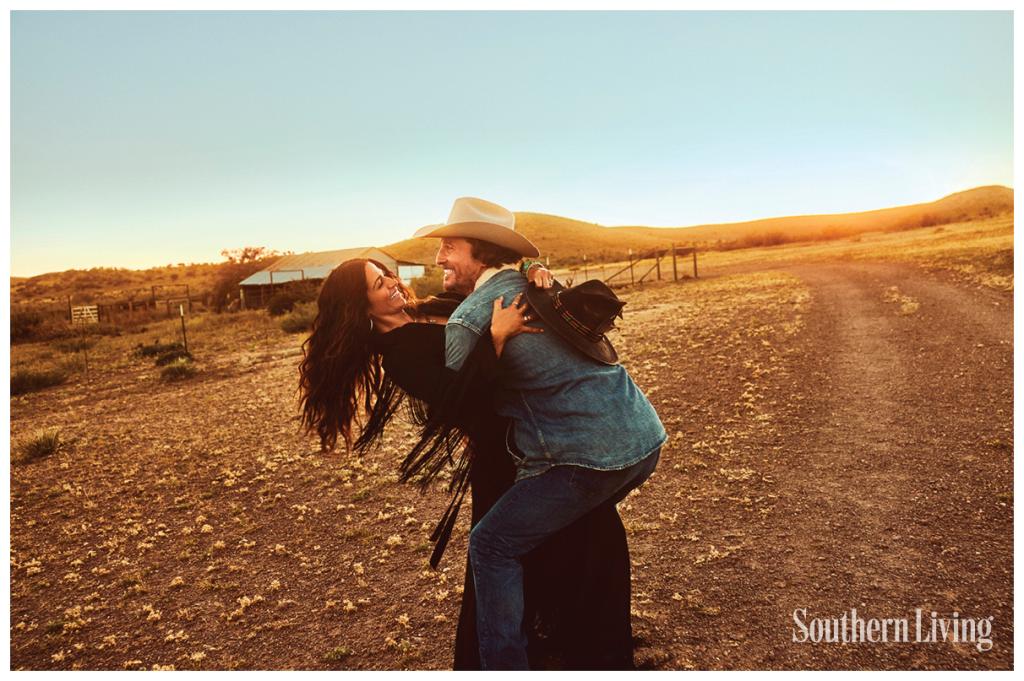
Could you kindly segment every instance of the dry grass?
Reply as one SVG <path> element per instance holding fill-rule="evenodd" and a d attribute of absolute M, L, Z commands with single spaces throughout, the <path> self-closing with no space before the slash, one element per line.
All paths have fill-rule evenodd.
<path fill-rule="evenodd" d="M 19 442 L 14 449 L 15 455 L 12 460 L 15 463 L 29 463 L 52 455 L 58 452 L 63 445 L 59 429 L 54 428 L 36 433 Z"/>
<path fill-rule="evenodd" d="M 999 290 L 1013 291 L 1013 214 L 981 221 L 968 222 L 896 232 L 872 232 L 841 241 L 790 245 L 748 251 L 712 252 L 701 254 L 701 261 L 709 269 L 740 264 L 768 264 L 806 260 L 879 260 L 916 263 L 932 269 L 949 271 L 977 283 Z"/>
<path fill-rule="evenodd" d="M 10 389 L 12 397 L 21 395 L 64 383 L 68 380 L 70 373 L 65 367 L 42 367 L 20 367 L 12 370 Z"/>
<path fill-rule="evenodd" d="M 970 281 L 998 290 L 1013 291 L 1013 214 L 985 220 L 950 224 L 939 227 L 924 227 L 905 231 L 864 233 L 847 239 L 781 245 L 769 247 L 724 251 L 699 251 L 698 256 L 698 276 L 738 266 L 765 266 L 811 260 L 879 260 L 916 263 L 930 269 L 947 271 Z M 589 278 L 606 278 L 628 265 L 628 261 L 618 261 L 613 263 L 591 264 L 587 272 Z M 563 281 L 569 278 L 583 281 L 583 267 L 555 269 L 556 277 Z M 678 271 L 680 277 L 692 276 L 692 262 L 689 256 L 679 256 Z M 652 258 L 634 263 L 635 278 L 639 280 L 655 263 Z M 662 259 L 662 279 L 672 279 L 672 262 L 670 256 Z M 611 284 L 629 284 L 629 271 L 618 274 Z M 651 272 L 646 281 L 655 276 Z"/>

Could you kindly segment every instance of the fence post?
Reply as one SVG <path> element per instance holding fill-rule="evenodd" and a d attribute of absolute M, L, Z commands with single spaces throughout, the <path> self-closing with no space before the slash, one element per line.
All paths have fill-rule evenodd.
<path fill-rule="evenodd" d="M 183 341 L 183 347 L 185 352 L 188 353 L 187 339 L 185 323 L 185 318 L 184 314 L 183 305 L 179 304 L 179 311 L 181 322 Z"/>
<path fill-rule="evenodd" d="M 661 251 L 656 251 L 656 273 L 657 281 L 661 281 L 661 269 L 660 262 L 662 255 Z"/>
<path fill-rule="evenodd" d="M 81 337 L 82 350 L 84 354 L 85 367 L 85 371 L 88 375 L 89 368 L 88 357 L 88 349 L 86 339 L 85 325 L 81 324 Z"/>
<path fill-rule="evenodd" d="M 631 247 L 628 253 L 630 274 L 631 276 L 631 286 L 635 286 L 634 274 L 633 261 L 633 253 Z"/>
<path fill-rule="evenodd" d="M 695 247 L 692 253 L 693 267 L 694 278 L 697 278 L 698 274 L 697 273 L 697 251 Z"/>
<path fill-rule="evenodd" d="M 671 248 L 672 255 L 673 273 L 673 281 L 678 281 L 677 260 L 676 246 L 673 241 Z"/>
<path fill-rule="evenodd" d="M 584 281 L 588 280 L 589 279 L 587 266 L 587 255 L 583 253 L 584 273 Z"/>

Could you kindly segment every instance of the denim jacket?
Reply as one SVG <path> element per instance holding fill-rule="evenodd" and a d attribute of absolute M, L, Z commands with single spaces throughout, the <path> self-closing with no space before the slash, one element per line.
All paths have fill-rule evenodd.
<path fill-rule="evenodd" d="M 554 465 L 573 464 L 600 470 L 621 469 L 638 462 L 666 442 L 667 434 L 654 408 L 621 365 L 604 365 L 586 356 L 561 338 L 558 333 L 539 321 L 545 332 L 538 334 L 520 334 L 507 341 L 499 361 L 500 379 L 495 391 L 495 409 L 501 415 L 513 419 L 514 448 L 509 448 L 517 462 L 516 480 L 540 474 Z M 526 290 L 528 280 L 516 270 L 506 270 L 497 273 L 466 298 L 449 318 L 445 331 L 446 365 L 453 370 L 459 369 L 483 334 L 489 330 L 494 298 L 503 297 L 505 307 L 516 294 Z"/>

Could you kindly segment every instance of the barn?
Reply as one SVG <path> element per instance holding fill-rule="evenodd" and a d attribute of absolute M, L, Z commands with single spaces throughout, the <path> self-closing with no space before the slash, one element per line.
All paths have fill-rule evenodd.
<path fill-rule="evenodd" d="M 425 268 L 424 264 L 398 260 L 375 246 L 319 252 L 310 252 L 283 256 L 267 267 L 257 272 L 240 282 L 240 301 L 242 309 L 259 307 L 263 307 L 276 290 L 291 281 L 322 281 L 336 267 L 344 261 L 354 258 L 370 258 L 385 264 L 407 284 L 414 278 L 424 275 Z"/>

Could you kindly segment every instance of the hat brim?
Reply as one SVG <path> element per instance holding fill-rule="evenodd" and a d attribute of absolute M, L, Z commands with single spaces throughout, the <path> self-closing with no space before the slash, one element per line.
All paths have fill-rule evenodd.
<path fill-rule="evenodd" d="M 576 331 L 565 321 L 554 307 L 553 299 L 557 292 L 566 288 L 555 280 L 551 289 L 542 289 L 531 284 L 527 288 L 527 299 L 532 309 L 550 329 L 556 331 L 560 336 L 574 347 L 589 357 L 603 364 L 614 365 L 619 363 L 618 356 L 613 346 L 606 336 L 602 336 L 600 341 L 595 342 L 588 339 Z"/>
<path fill-rule="evenodd" d="M 456 237 L 480 239 L 509 249 L 524 257 L 539 257 L 540 253 L 535 245 L 519 233 L 507 227 L 485 222 L 463 222 L 451 224 L 429 225 L 421 228 L 414 233 L 413 238 L 429 238 Z"/>

